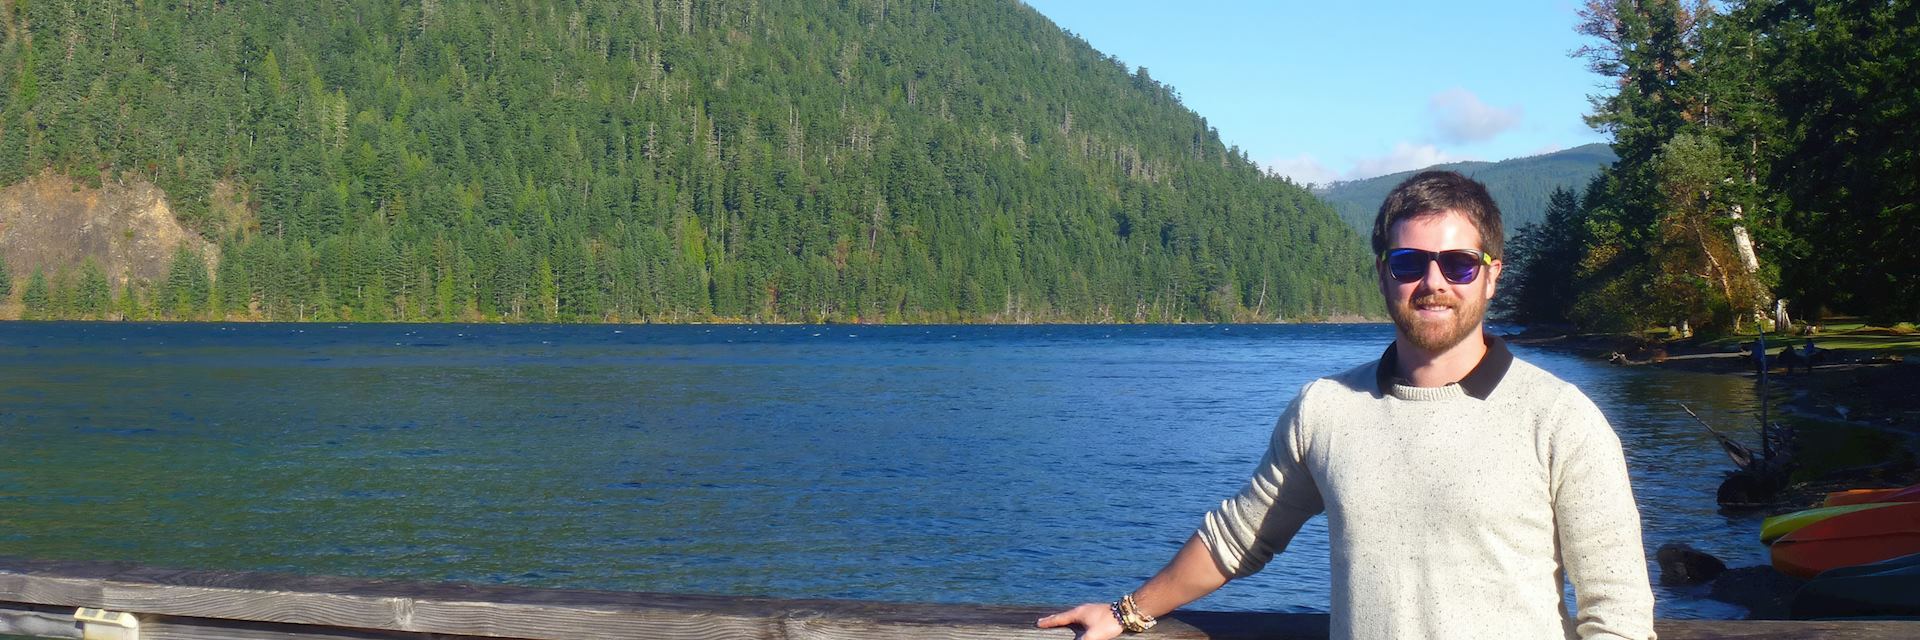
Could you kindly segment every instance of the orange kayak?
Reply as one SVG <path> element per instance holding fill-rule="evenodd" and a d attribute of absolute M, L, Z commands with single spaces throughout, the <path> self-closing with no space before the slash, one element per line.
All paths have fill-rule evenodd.
<path fill-rule="evenodd" d="M 1821 506 L 1828 507 L 1881 502 L 1913 502 L 1920 501 L 1920 484 L 1910 487 L 1879 489 L 1855 489 L 1828 493 Z"/>
<path fill-rule="evenodd" d="M 1809 579 L 1828 569 L 1872 563 L 1920 552 L 1920 502 L 1910 502 L 1880 508 L 1841 514 L 1807 525 L 1775 541 L 1770 548 L 1773 566 L 1782 573 L 1802 579 Z"/>

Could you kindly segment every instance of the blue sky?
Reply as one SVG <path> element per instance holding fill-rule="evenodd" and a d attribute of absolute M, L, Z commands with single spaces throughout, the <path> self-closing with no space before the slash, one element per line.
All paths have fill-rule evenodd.
<path fill-rule="evenodd" d="M 1251 159 L 1301 182 L 1359 179 L 1456 160 L 1494 160 L 1532 155 L 1607 139 L 1581 121 L 1589 109 L 1588 95 L 1602 92 L 1604 79 L 1567 54 L 1587 41 L 1573 31 L 1578 6 L 1574 0 L 1372 3 L 1270 1 L 1026 0 L 1027 4 L 1096 47 L 1176 88 L 1185 104 L 1209 120 L 1227 143 L 1243 147 Z"/>

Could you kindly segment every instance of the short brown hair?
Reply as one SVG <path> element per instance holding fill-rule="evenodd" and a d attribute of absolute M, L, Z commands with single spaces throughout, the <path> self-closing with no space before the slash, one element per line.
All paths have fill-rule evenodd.
<path fill-rule="evenodd" d="M 1504 237 L 1501 212 L 1483 184 L 1454 171 L 1427 171 L 1412 176 L 1395 187 L 1384 200 L 1376 216 L 1372 236 L 1372 248 L 1376 256 L 1390 248 L 1387 244 L 1389 232 L 1394 224 L 1403 220 L 1454 211 L 1468 218 L 1482 237 L 1480 250 L 1497 260 L 1503 257 Z"/>

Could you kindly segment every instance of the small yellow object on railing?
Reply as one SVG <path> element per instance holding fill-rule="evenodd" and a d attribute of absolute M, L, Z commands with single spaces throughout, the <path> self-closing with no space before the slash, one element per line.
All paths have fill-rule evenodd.
<path fill-rule="evenodd" d="M 139 640 L 139 622 L 132 613 L 110 611 L 102 609 L 81 607 L 75 612 L 74 617 L 82 627 L 82 640 Z"/>

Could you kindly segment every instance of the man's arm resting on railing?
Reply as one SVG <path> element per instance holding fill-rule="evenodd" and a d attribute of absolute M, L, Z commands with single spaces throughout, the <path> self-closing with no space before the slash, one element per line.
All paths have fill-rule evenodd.
<path fill-rule="evenodd" d="M 1300 438 L 1302 400 L 1296 399 L 1278 421 L 1264 456 L 1249 481 L 1236 496 L 1208 513 L 1204 525 L 1154 577 L 1132 595 L 1138 612 L 1155 618 L 1217 590 L 1233 577 L 1260 571 L 1273 555 L 1283 549 L 1307 519 L 1325 509 L 1316 484 L 1297 452 L 1305 450 Z M 1084 626 L 1080 640 L 1111 640 L 1124 630 L 1109 604 L 1091 603 L 1039 620 L 1039 627 Z"/>
<path fill-rule="evenodd" d="M 1190 538 L 1169 563 L 1133 594 L 1140 611 L 1155 617 L 1159 617 L 1218 589 L 1229 581 L 1200 536 L 1196 534 Z M 1122 627 L 1113 614 L 1109 603 L 1087 603 L 1066 611 L 1040 619 L 1036 626 L 1048 628 L 1078 625 L 1084 630 L 1077 637 L 1083 640 L 1108 640 L 1122 634 Z"/>

